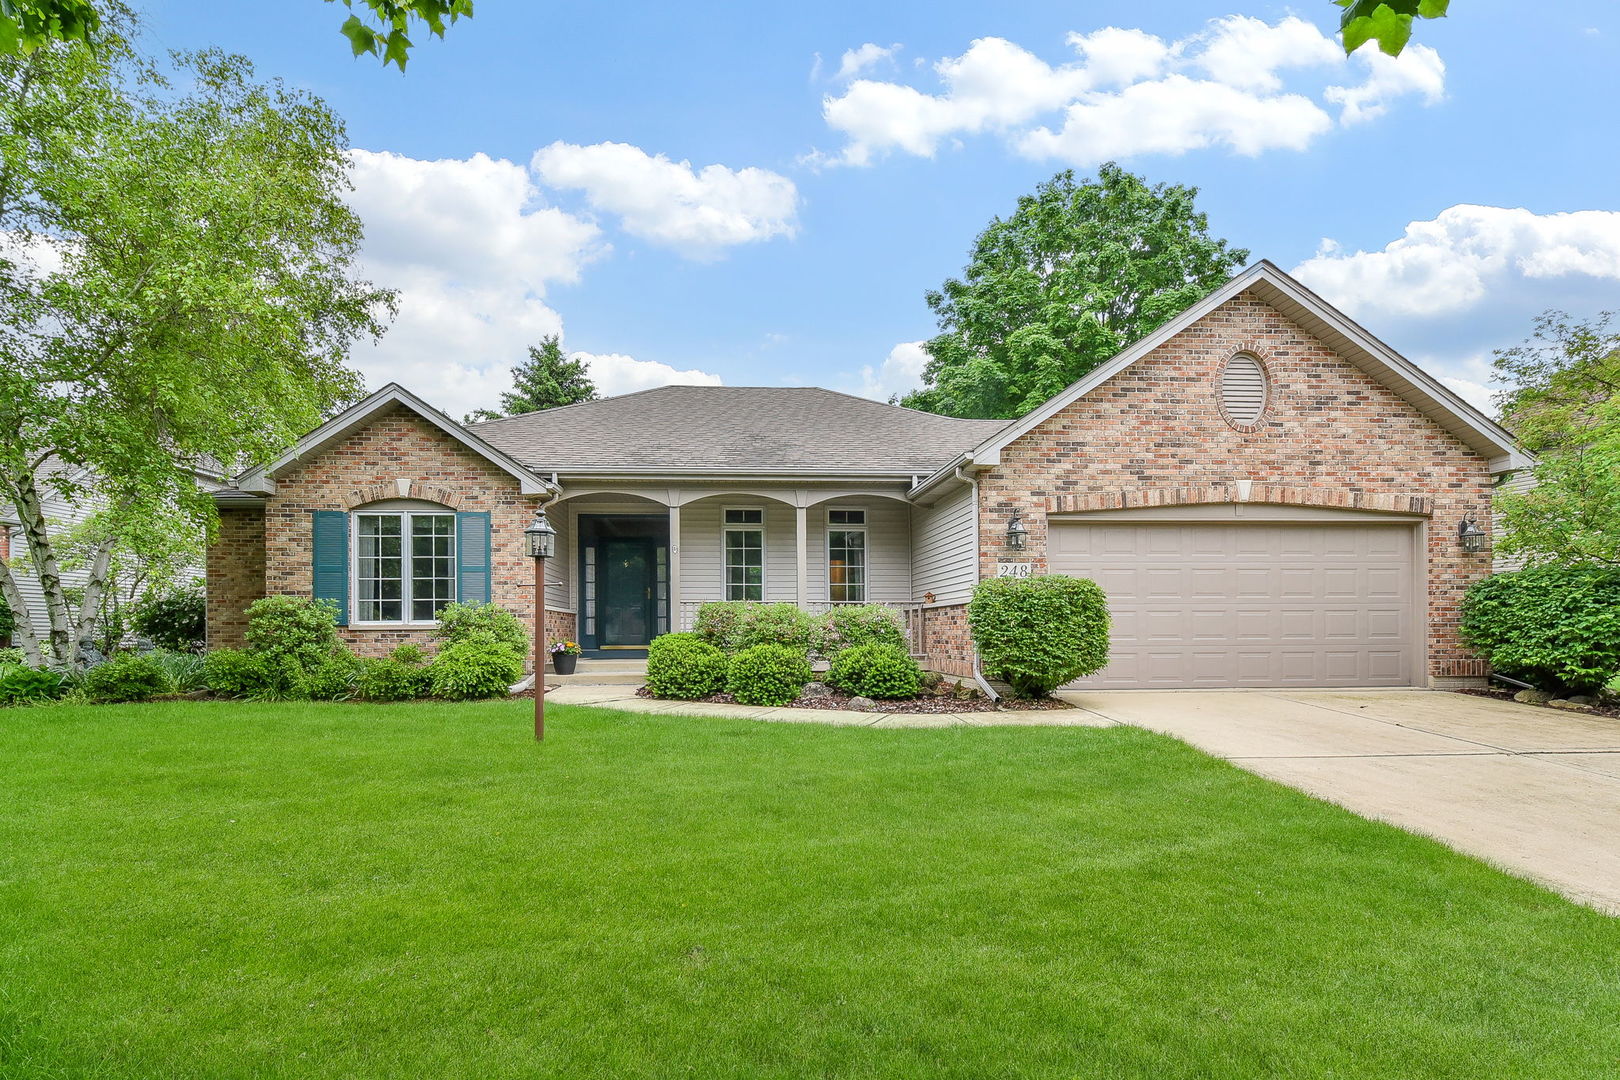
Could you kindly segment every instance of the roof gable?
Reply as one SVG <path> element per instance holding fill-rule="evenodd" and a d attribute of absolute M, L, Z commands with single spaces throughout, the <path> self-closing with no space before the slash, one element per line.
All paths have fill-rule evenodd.
<path fill-rule="evenodd" d="M 246 472 L 236 483 L 235 490 L 257 494 L 272 494 L 275 490 L 275 480 L 278 475 L 348 437 L 365 426 L 380 412 L 397 405 L 410 410 L 454 440 L 518 480 L 522 494 L 542 494 L 554 491 L 555 487 L 504 452 L 432 407 L 397 384 L 390 383 L 307 434 L 269 464 Z"/>
<path fill-rule="evenodd" d="M 999 464 L 1001 450 L 1245 291 L 1253 293 L 1335 352 L 1404 399 L 1416 409 L 1488 459 L 1493 473 L 1527 467 L 1532 461 L 1504 428 L 1268 261 L 1261 260 L 1147 336 L 1134 343 L 1036 409 L 980 443 L 968 455 L 976 464 Z"/>

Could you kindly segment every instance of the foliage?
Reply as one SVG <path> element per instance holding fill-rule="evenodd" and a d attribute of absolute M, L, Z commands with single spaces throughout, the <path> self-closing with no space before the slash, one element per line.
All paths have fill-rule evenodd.
<path fill-rule="evenodd" d="M 938 322 L 939 333 L 926 343 L 925 386 L 901 400 L 900 405 L 960 417 L 1011 418 L 1026 413 L 1224 283 L 1250 254 L 1210 235 L 1206 216 L 1195 209 L 1196 188 L 1163 184 L 1154 185 L 1110 162 L 1100 167 L 1096 178 L 1076 183 L 1073 171 L 1061 172 L 1021 199 L 1009 219 L 996 219 L 978 236 L 962 279 L 949 279 L 926 299 Z"/>
<path fill-rule="evenodd" d="M 812 677 L 812 669 L 804 651 L 787 645 L 766 643 L 754 645 L 743 649 L 730 658 L 726 688 L 740 703 L 752 705 L 781 706 L 793 702 Z"/>
<path fill-rule="evenodd" d="M 467 630 L 444 647 L 427 667 L 432 696 L 454 700 L 464 700 L 505 696 L 523 674 L 523 655 L 488 630 Z"/>
<path fill-rule="evenodd" d="M 827 674 L 828 683 L 847 693 L 877 699 L 915 698 L 921 687 L 921 669 L 915 660 L 902 649 L 886 644 L 863 644 L 844 649 L 834 656 Z"/>
<path fill-rule="evenodd" d="M 431 681 L 428 670 L 419 662 L 413 662 L 400 658 L 396 652 L 385 658 L 361 658 L 357 662 L 354 690 L 357 697 L 374 702 L 386 702 L 410 700 L 427 696 Z"/>
<path fill-rule="evenodd" d="M 132 621 L 135 630 L 161 648 L 180 651 L 190 651 L 200 646 L 206 637 L 206 600 L 202 590 L 194 586 L 184 590 L 150 592 L 136 605 Z"/>
<path fill-rule="evenodd" d="M 336 629 L 336 610 L 331 602 L 302 596 L 274 595 L 256 601 L 247 608 L 248 624 L 245 636 L 249 648 L 266 656 L 277 666 L 296 666 L 307 671 L 319 666 L 339 645 Z"/>
<path fill-rule="evenodd" d="M 1380 50 L 1390 56 L 1398 56 L 1409 41 L 1414 18 L 1434 19 L 1446 16 L 1450 0 L 1333 0 L 1343 10 L 1340 17 L 1340 30 L 1343 46 L 1347 55 L 1353 53 L 1370 39 L 1376 41 Z"/>
<path fill-rule="evenodd" d="M 694 700 L 708 697 L 725 689 L 728 667 L 727 655 L 695 633 L 682 632 L 660 635 L 649 644 L 647 660 L 647 688 L 656 697 Z"/>
<path fill-rule="evenodd" d="M 444 607 L 439 614 L 436 636 L 450 645 L 473 638 L 490 637 L 520 658 L 528 654 L 530 643 L 530 633 L 517 616 L 493 603 L 479 605 L 457 602 Z"/>
<path fill-rule="evenodd" d="M 886 606 L 877 604 L 836 605 L 821 617 L 816 651 L 829 656 L 849 647 L 872 644 L 885 645 L 904 652 L 907 646 L 904 624 L 898 612 Z"/>
<path fill-rule="evenodd" d="M 206 677 L 206 657 L 196 652 L 161 649 L 145 654 L 164 669 L 176 692 L 187 693 L 208 688 Z"/>
<path fill-rule="evenodd" d="M 388 654 L 390 659 L 409 665 L 419 667 L 425 664 L 429 658 L 425 649 L 419 644 L 412 642 L 406 642 L 398 645 Z"/>
<path fill-rule="evenodd" d="M 71 667 L 83 631 L 99 610 L 119 550 L 139 556 L 168 547 L 179 523 L 199 534 L 216 521 L 210 497 L 195 481 L 194 462 L 263 462 L 362 392 L 361 379 L 345 364 L 352 343 L 378 334 L 392 297 L 356 276 L 361 223 L 346 201 L 350 169 L 344 125 L 319 99 L 275 81 L 258 81 L 248 61 L 214 52 L 178 55 L 169 76 L 131 50 L 132 23 L 107 7 L 96 49 L 52 44 L 0 63 L 0 235 L 8 239 L 7 259 L 0 259 L 0 501 L 16 505 L 32 566 L 46 596 L 45 624 L 19 626 L 20 641 L 53 667 Z M 44 517 L 36 462 L 57 462 L 52 482 L 73 506 L 97 495 L 96 541 L 84 557 L 89 581 L 75 615 L 65 593 L 56 527 Z M 0 566 L 0 593 L 16 605 L 11 574 Z"/>
<path fill-rule="evenodd" d="M 94 43 L 102 30 L 102 17 L 90 0 L 5 0 L 0 5 L 0 55 L 23 55 L 53 42 L 73 42 Z"/>
<path fill-rule="evenodd" d="M 268 654 L 234 649 L 220 649 L 206 654 L 202 675 L 206 688 L 219 695 L 232 698 L 277 699 L 294 696 L 302 680 L 302 668 L 291 670 L 274 662 Z"/>
<path fill-rule="evenodd" d="M 1465 595 L 1459 628 L 1465 641 L 1486 656 L 1496 670 L 1548 689 L 1566 688 L 1587 693 L 1597 693 L 1620 673 L 1620 567 L 1587 565 L 1579 566 L 1545 566 L 1494 575 L 1473 583 Z"/>
<path fill-rule="evenodd" d="M 176 687 L 163 664 L 149 654 L 122 653 L 101 664 L 89 668 L 84 674 L 82 689 L 89 701 L 102 703 L 146 701 L 159 695 L 173 693 Z"/>
<path fill-rule="evenodd" d="M 9 639 L 15 627 L 15 620 L 10 607 L 4 596 L 0 596 L 0 639 Z"/>
<path fill-rule="evenodd" d="M 1533 335 L 1521 345 L 1495 353 L 1495 374 L 1508 388 L 1499 398 L 1504 420 L 1527 450 L 1538 455 L 1532 489 L 1520 493 L 1504 492 L 1495 499 L 1502 534 L 1496 545 L 1499 554 L 1523 559 L 1527 564 L 1601 562 L 1620 565 L 1620 403 L 1620 333 L 1613 312 L 1585 321 L 1573 320 L 1563 312 L 1547 311 L 1536 319 Z"/>
<path fill-rule="evenodd" d="M 13 647 L 0 648 L 0 665 L 7 665 L 12 664 L 21 665 L 26 662 L 23 650 Z"/>
<path fill-rule="evenodd" d="M 763 603 L 752 601 L 718 601 L 701 604 L 695 623 L 695 631 L 705 640 L 726 652 L 734 652 L 762 644 L 784 645 L 806 652 L 818 646 L 822 634 L 819 620 L 791 603 Z"/>
<path fill-rule="evenodd" d="M 442 38 L 447 24 L 473 15 L 473 0 L 359 0 L 371 12 L 375 21 L 369 22 L 352 13 L 342 26 L 340 31 L 349 39 L 354 56 L 367 54 L 379 57 L 384 67 L 393 62 L 404 73 L 413 44 L 407 35 L 413 21 L 419 21 L 436 36 Z M 342 0 L 345 6 L 353 11 L 356 0 Z"/>
<path fill-rule="evenodd" d="M 582 651 L 581 646 L 575 641 L 565 639 L 552 641 L 547 650 L 552 656 L 563 655 L 579 656 Z"/>
<path fill-rule="evenodd" d="M 0 663 L 0 706 L 4 706 L 39 702 L 58 697 L 63 689 L 64 681 L 61 674 L 48 670 L 32 668 L 21 664 Z"/>
<path fill-rule="evenodd" d="M 1003 578 L 988 579 L 977 584 L 968 607 L 969 625 L 984 668 L 991 677 L 1004 679 L 1019 697 L 1044 697 L 1066 682 L 1102 670 L 1108 659 L 1110 619 L 1103 591 L 1093 581 L 1060 575 L 1045 575 L 1025 579 Z"/>
<path fill-rule="evenodd" d="M 694 632 L 705 641 L 723 650 L 727 650 L 743 619 L 750 602 L 740 601 L 712 601 L 700 604 L 694 620 Z"/>
<path fill-rule="evenodd" d="M 339 648 L 330 653 L 317 664 L 305 672 L 303 690 L 311 700 L 335 702 L 348 700 L 355 695 L 359 674 L 359 660 L 346 649 Z"/>
<path fill-rule="evenodd" d="M 529 358 L 513 369 L 514 390 L 502 393 L 500 413 L 483 408 L 466 416 L 469 423 L 519 415 L 596 399 L 598 395 L 585 361 L 567 357 L 563 352 L 558 335 L 549 335 L 543 338 L 539 347 L 529 346 Z"/>

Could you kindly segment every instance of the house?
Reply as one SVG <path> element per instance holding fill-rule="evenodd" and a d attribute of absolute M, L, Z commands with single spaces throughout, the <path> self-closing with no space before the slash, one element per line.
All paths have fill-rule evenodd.
<path fill-rule="evenodd" d="M 1115 621 L 1111 664 L 1082 685 L 1104 687 L 1453 685 L 1483 679 L 1486 666 L 1458 640 L 1458 606 L 1466 585 L 1489 572 L 1491 556 L 1459 540 L 1465 519 L 1488 529 L 1492 476 L 1526 464 L 1505 430 L 1275 267 L 1262 261 L 1026 416 L 1010 422 L 939 417 L 813 388 L 672 386 L 492 422 L 462 426 L 398 386 L 385 387 L 216 495 L 223 524 L 208 561 L 210 643 L 240 643 L 246 604 L 270 592 L 318 596 L 338 604 L 345 638 L 365 654 L 426 637 L 436 609 L 452 599 L 495 602 L 531 619 L 534 578 L 521 533 L 541 503 L 558 531 L 557 555 L 546 564 L 547 636 L 579 639 L 589 655 L 637 655 L 656 634 L 689 626 L 699 603 L 720 599 L 791 601 L 813 610 L 844 603 L 887 603 L 905 612 L 914 652 L 939 671 L 966 676 L 975 666 L 964 606 L 984 576 L 1063 573 L 1095 578 L 1108 593 Z"/>

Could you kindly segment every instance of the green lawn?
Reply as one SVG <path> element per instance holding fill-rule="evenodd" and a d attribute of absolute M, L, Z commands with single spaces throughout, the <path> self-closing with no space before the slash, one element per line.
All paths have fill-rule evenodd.
<path fill-rule="evenodd" d="M 1164 738 L 1129 729 L 867 730 L 554 708 L 543 748 L 532 743 L 526 702 L 461 706 L 174 704 L 0 711 L 0 1077 L 24 1077 L 1149 1077 L 1612 1077 L 1620 1049 L 1620 924 L 1425 841 L 1278 788 Z"/>

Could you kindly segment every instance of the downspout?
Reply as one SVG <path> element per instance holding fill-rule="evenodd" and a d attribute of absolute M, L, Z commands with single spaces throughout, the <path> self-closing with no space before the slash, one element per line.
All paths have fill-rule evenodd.
<path fill-rule="evenodd" d="M 962 467 L 957 466 L 954 472 L 955 477 L 969 486 L 972 503 L 972 518 L 974 538 L 974 572 L 975 582 L 982 580 L 980 558 L 980 509 L 979 492 L 976 475 L 965 473 Z M 990 701 L 997 702 L 1001 700 L 1000 696 L 989 683 L 982 671 L 978 649 L 975 642 L 972 648 L 971 670 L 974 681 Z"/>

